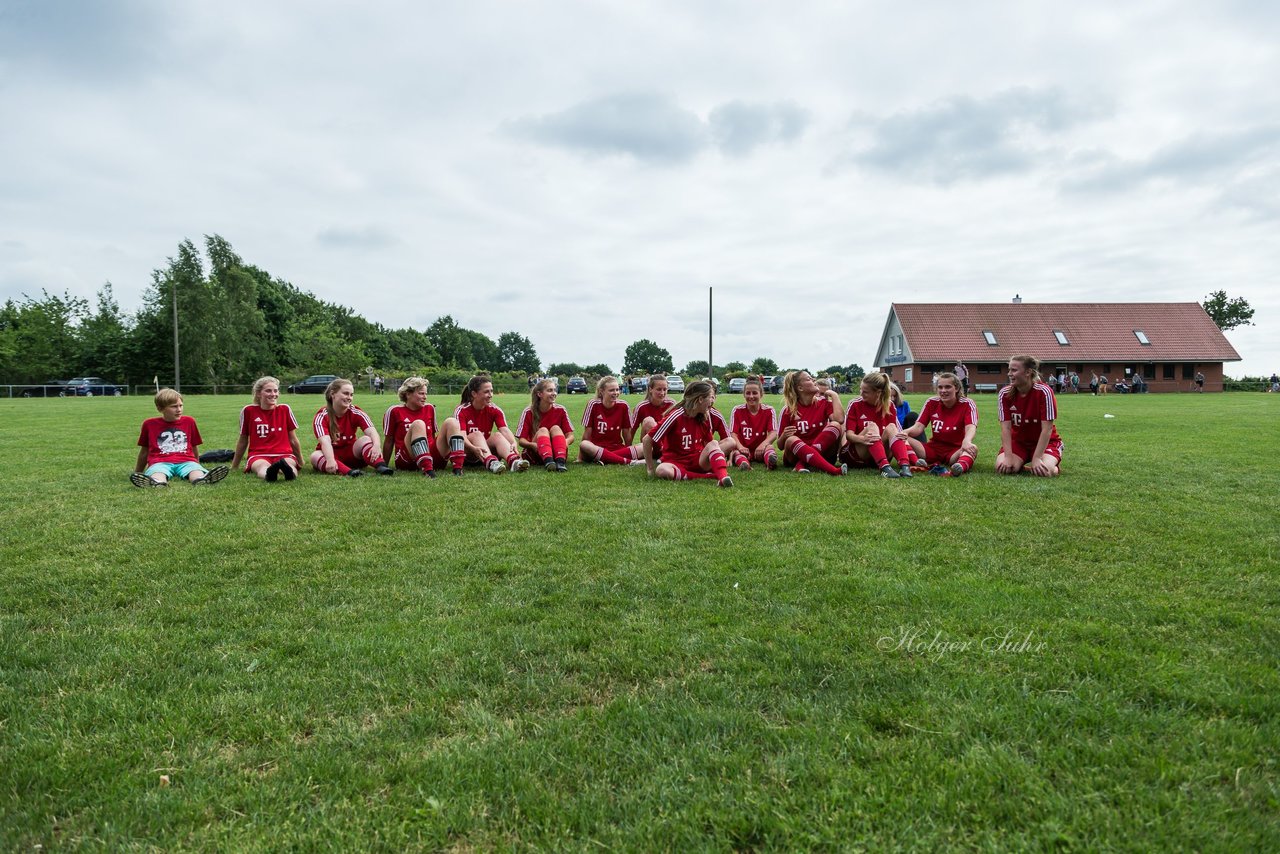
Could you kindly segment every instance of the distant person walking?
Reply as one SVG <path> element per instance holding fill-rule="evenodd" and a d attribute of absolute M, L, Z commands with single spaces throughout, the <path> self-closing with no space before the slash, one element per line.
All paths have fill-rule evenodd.
<path fill-rule="evenodd" d="M 966 366 L 962 361 L 958 361 L 954 368 L 953 372 L 960 381 L 962 388 L 962 395 L 966 397 L 969 395 L 969 374 Z"/>
<path fill-rule="evenodd" d="M 1197 393 L 1203 393 L 1205 378 L 1202 372 L 1197 371 L 1194 378 Z"/>
<path fill-rule="evenodd" d="M 1091 393 L 1095 396 L 1097 396 L 1099 391 L 1099 378 L 1096 372 L 1094 372 L 1091 377 L 1090 384 Z"/>

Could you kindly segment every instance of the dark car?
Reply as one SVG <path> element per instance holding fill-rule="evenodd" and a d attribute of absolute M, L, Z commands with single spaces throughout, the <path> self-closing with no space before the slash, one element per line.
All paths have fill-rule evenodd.
<path fill-rule="evenodd" d="M 48 380 L 42 385 L 23 387 L 20 393 L 22 397 L 28 398 L 35 397 L 64 397 L 70 394 L 74 395 L 74 391 L 68 391 L 68 380 Z"/>
<path fill-rule="evenodd" d="M 767 376 L 762 379 L 763 392 L 766 394 L 782 394 L 784 376 Z"/>
<path fill-rule="evenodd" d="M 122 388 L 99 377 L 77 377 L 68 381 L 66 385 L 66 395 L 85 396 L 120 396 L 123 392 Z"/>
<path fill-rule="evenodd" d="M 568 379 L 566 386 L 566 393 L 571 394 L 581 393 L 585 394 L 588 390 L 588 386 L 584 378 L 580 376 L 573 376 Z"/>
<path fill-rule="evenodd" d="M 300 394 L 305 393 L 323 393 L 331 382 L 338 378 L 336 375 L 311 375 L 300 381 L 288 386 L 288 392 Z"/>

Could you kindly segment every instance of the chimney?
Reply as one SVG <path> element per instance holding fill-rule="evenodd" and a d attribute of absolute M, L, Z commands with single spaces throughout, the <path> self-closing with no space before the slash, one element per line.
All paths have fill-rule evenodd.
<path fill-rule="evenodd" d="M 1022 300 L 1020 295 L 1016 294 L 1012 301 L 1013 304 L 1021 304 Z"/>

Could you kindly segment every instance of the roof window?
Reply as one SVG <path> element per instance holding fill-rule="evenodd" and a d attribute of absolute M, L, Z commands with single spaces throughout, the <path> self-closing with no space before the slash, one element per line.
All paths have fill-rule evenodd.
<path fill-rule="evenodd" d="M 1151 342 L 1150 341 L 1143 330 L 1134 330 L 1134 335 L 1142 346 L 1149 346 Z"/>
<path fill-rule="evenodd" d="M 1054 335 L 1059 345 L 1065 346 L 1070 344 L 1069 340 L 1064 332 L 1059 330 L 1054 330 Z"/>
<path fill-rule="evenodd" d="M 989 346 L 997 346 L 998 343 L 994 332 L 989 330 L 984 330 L 983 335 L 986 341 Z"/>

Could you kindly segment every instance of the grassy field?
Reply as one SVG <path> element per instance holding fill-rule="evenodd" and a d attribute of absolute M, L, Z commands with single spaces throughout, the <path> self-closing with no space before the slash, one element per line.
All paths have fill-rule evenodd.
<path fill-rule="evenodd" d="M 982 396 L 979 471 L 962 479 L 735 473 L 736 489 L 647 481 L 642 470 L 573 465 L 566 475 L 301 479 L 272 485 L 237 474 L 211 489 L 138 490 L 128 485 L 139 421 L 154 413 L 148 398 L 0 401 L 0 850 L 72 848 L 595 849 L 1125 849 L 1280 850 L 1280 635 L 1276 496 L 1280 493 L 1280 394 L 1060 398 L 1065 476 L 1053 481 L 990 474 L 998 434 L 992 395 Z M 233 446 L 240 398 L 190 397 L 207 448 Z M 319 398 L 290 398 L 304 424 Z M 359 398 L 373 415 L 395 399 Z M 497 400 L 514 419 L 525 399 Z M 585 401 L 561 398 L 577 416 Z"/>

